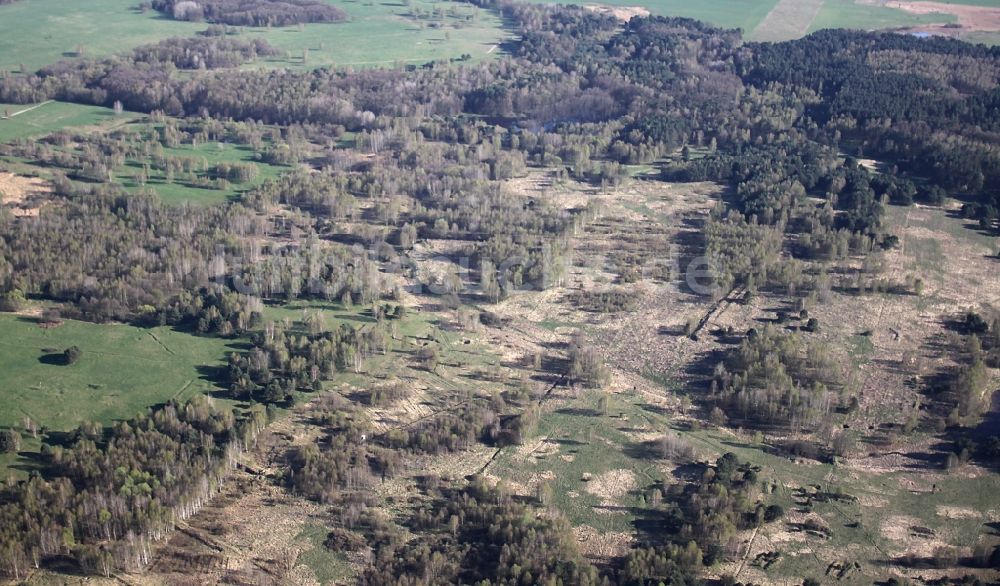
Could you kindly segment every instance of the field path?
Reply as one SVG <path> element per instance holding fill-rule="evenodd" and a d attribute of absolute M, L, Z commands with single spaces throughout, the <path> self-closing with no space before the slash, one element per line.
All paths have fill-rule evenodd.
<path fill-rule="evenodd" d="M 19 111 L 11 114 L 0 117 L 0 119 L 6 120 L 11 119 L 17 116 L 31 111 L 46 105 L 54 102 L 54 100 L 48 100 L 43 102 Z"/>
<path fill-rule="evenodd" d="M 149 336 L 167 352 L 172 355 L 177 355 L 174 351 L 168 347 L 150 330 L 148 332 Z"/>
<path fill-rule="evenodd" d="M 750 34 L 749 38 L 755 41 L 779 41 L 788 40 L 804 36 L 823 4 L 825 0 L 780 0 Z"/>

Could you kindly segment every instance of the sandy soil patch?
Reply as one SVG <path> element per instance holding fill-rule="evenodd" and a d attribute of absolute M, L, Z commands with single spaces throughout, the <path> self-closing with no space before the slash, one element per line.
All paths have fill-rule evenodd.
<path fill-rule="evenodd" d="M 608 559 L 626 555 L 634 541 L 634 537 L 628 533 L 614 532 L 600 532 L 593 527 L 585 525 L 574 528 L 574 533 L 577 539 L 581 553 L 590 559 Z"/>
<path fill-rule="evenodd" d="M 886 506 L 889 504 L 889 500 L 879 496 L 868 494 L 862 494 L 857 497 L 859 505 L 866 508 L 881 508 Z"/>
<path fill-rule="evenodd" d="M 616 499 L 625 495 L 636 486 L 636 480 L 635 475 L 631 470 L 623 469 L 615 469 L 593 477 L 586 485 L 585 491 L 605 499 Z"/>
<path fill-rule="evenodd" d="M 643 7 L 637 6 L 623 7 L 600 5 L 586 5 L 585 9 L 601 14 L 610 15 L 624 22 L 628 21 L 634 17 L 645 17 L 651 14 L 649 10 Z"/>
<path fill-rule="evenodd" d="M 896 515 L 888 518 L 880 527 L 880 531 L 890 544 L 897 548 L 897 552 L 910 554 L 923 557 L 932 556 L 937 549 L 948 546 L 948 544 L 932 531 L 928 532 L 920 519 L 914 517 L 902 515 Z"/>
<path fill-rule="evenodd" d="M 3 205 L 12 207 L 13 214 L 18 217 L 33 217 L 38 215 L 40 206 L 31 204 L 33 200 L 51 193 L 51 186 L 45 181 L 38 178 L 21 176 L 12 173 L 2 172 L 0 176 L 0 195 Z"/>
<path fill-rule="evenodd" d="M 981 517 L 980 513 L 972 509 L 962 507 L 942 505 L 939 505 L 936 511 L 938 516 L 944 517 L 950 519 L 971 519 Z"/>
<path fill-rule="evenodd" d="M 575 181 L 569 181 L 559 184 L 555 184 L 551 171 L 534 171 L 523 177 L 512 178 L 502 183 L 504 193 L 520 197 L 524 197 L 542 200 L 557 208 L 568 210 L 584 208 L 593 200 L 598 198 L 597 189 Z"/>

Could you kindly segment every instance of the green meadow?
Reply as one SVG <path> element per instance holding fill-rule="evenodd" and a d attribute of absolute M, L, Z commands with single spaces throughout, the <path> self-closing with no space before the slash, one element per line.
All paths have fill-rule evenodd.
<path fill-rule="evenodd" d="M 464 54 L 480 59 L 496 53 L 495 47 L 506 35 L 497 16 L 467 4 L 437 0 L 412 0 L 408 3 L 390 1 L 330 0 L 348 13 L 347 22 L 275 28 L 242 28 L 239 34 L 262 37 L 287 54 L 262 64 L 266 66 L 321 66 L 325 65 L 366 66 L 456 58 Z M 175 21 L 155 11 L 139 11 L 134 0 L 93 0 L 70 3 L 59 0 L 33 0 L 0 6 L 0 71 L 33 71 L 62 59 L 85 57 L 104 57 L 127 51 L 137 46 L 176 36 L 192 36 L 206 29 L 207 24 Z"/>
<path fill-rule="evenodd" d="M 943 24 L 956 22 L 956 16 L 949 14 L 914 14 L 900 9 L 857 3 L 853 0 L 825 0 L 818 13 L 809 28 L 809 32 L 832 28 L 844 28 L 870 30 L 935 23 Z"/>
<path fill-rule="evenodd" d="M 49 103 L 24 105 L 0 103 L 0 116 L 5 117 L 0 119 L 0 143 L 45 135 L 69 127 L 83 127 L 108 128 L 127 123 L 136 119 L 137 115 L 127 112 L 117 117 L 111 109 L 101 107 L 60 102 L 47 102 Z"/>
<path fill-rule="evenodd" d="M 231 342 L 218 338 L 194 336 L 165 327 L 146 329 L 117 324 L 98 324 L 69 320 L 56 327 L 42 329 L 33 318 L 9 314 L 0 314 L 0 394 L 5 408 L 0 411 L 0 426 L 21 426 L 25 415 L 41 426 L 63 431 L 71 429 L 83 421 L 94 421 L 104 424 L 131 417 L 152 405 L 174 399 L 183 400 L 213 389 L 214 385 L 206 379 L 204 369 L 222 364 Z M 82 358 L 72 365 L 62 364 L 58 355 L 71 346 L 78 346 L 83 352 Z"/>
<path fill-rule="evenodd" d="M 586 5 L 595 4 L 623 7 L 644 7 L 652 14 L 663 16 L 677 16 L 697 19 L 727 28 L 740 28 L 747 32 L 752 31 L 764 18 L 777 3 L 777 0 L 748 0 L 744 1 L 728 0 L 710 0 L 699 2 L 691 2 L 683 0 L 606 0 L 602 2 L 592 2 L 585 0 L 532 0 L 537 2 Z"/>
<path fill-rule="evenodd" d="M 136 131 L 149 134 L 154 127 L 140 120 L 140 115 L 127 112 L 119 115 L 107 108 L 58 102 L 49 102 L 37 105 L 0 104 L 0 112 L 21 113 L 7 119 L 0 119 L 0 143 L 32 138 L 65 129 L 80 132 L 98 133 L 121 129 Z M 189 203 L 207 205 L 223 202 L 290 169 L 257 161 L 253 149 L 247 146 L 215 142 L 197 144 L 187 143 L 174 148 L 164 148 L 164 154 L 171 157 L 200 159 L 209 167 L 222 163 L 250 162 L 257 166 L 258 174 L 255 179 L 242 183 L 231 183 L 229 189 L 222 190 L 190 183 L 178 178 L 168 181 L 162 172 L 151 171 L 144 187 L 155 191 L 165 203 Z M 139 176 L 143 170 L 143 161 L 129 159 L 123 167 L 115 170 L 113 180 L 130 190 L 140 189 Z M 22 174 L 44 177 L 52 175 L 52 169 L 19 158 L 4 158 L 5 170 Z"/>
<path fill-rule="evenodd" d="M 255 160 L 253 149 L 244 145 L 237 145 L 213 142 L 194 145 L 188 144 L 175 148 L 163 149 L 166 155 L 174 157 L 189 157 L 201 159 L 210 167 L 220 163 L 250 162 L 256 165 L 259 173 L 255 179 L 242 183 L 231 183 L 228 191 L 188 184 L 178 178 L 168 182 L 165 176 L 159 172 L 151 173 L 145 185 L 146 188 L 155 190 L 163 202 L 173 204 L 187 203 L 209 205 L 223 202 L 268 180 L 276 177 L 291 168 L 263 163 Z M 116 175 L 116 180 L 128 189 L 140 189 L 137 177 L 142 171 L 142 163 L 138 161 L 129 161 Z"/>

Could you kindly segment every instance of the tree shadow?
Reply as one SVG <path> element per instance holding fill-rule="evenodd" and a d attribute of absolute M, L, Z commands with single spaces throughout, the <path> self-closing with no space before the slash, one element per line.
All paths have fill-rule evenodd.
<path fill-rule="evenodd" d="M 38 358 L 38 361 L 43 364 L 57 366 L 68 366 L 70 363 L 68 359 L 62 352 L 58 353 L 50 353 L 44 354 Z"/>
<path fill-rule="evenodd" d="M 588 408 L 565 407 L 556 410 L 555 413 L 574 416 L 585 417 L 598 417 L 602 415 L 601 413 L 594 409 Z"/>

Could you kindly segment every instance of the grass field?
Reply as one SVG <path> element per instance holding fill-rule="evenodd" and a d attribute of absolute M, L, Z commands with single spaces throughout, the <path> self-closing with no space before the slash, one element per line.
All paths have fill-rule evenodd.
<path fill-rule="evenodd" d="M 592 2 L 588 0 L 532 0 L 538 2 L 587 5 L 592 4 L 627 7 L 639 6 L 648 9 L 653 15 L 687 17 L 705 21 L 716 25 L 731 28 L 741 28 L 746 32 L 752 31 L 765 17 L 777 3 L 777 0 L 709 0 L 701 2 L 689 2 L 682 0 L 607 0 L 600 2 Z"/>
<path fill-rule="evenodd" d="M 777 41 L 796 38 L 821 29 L 842 28 L 870 30 L 936 24 L 954 23 L 958 20 L 954 14 L 914 14 L 900 9 L 870 4 L 861 4 L 853 0 L 761 0 L 710 0 L 694 3 L 677 0 L 607 0 L 603 2 L 591 2 L 587 0 L 567 0 L 562 3 L 586 5 L 591 4 L 626 7 L 643 7 L 655 15 L 688 17 L 705 21 L 722 27 L 741 28 L 748 39 L 758 41 Z M 963 40 L 992 44 L 1000 43 L 1000 33 L 964 31 L 960 35 Z M 948 4 L 1000 7 L 999 0 L 946 0 Z M 537 2 L 556 3 L 558 0 L 532 0 Z"/>
<path fill-rule="evenodd" d="M 301 65 L 303 50 L 308 49 L 307 66 L 391 64 L 398 61 L 419 62 L 457 57 L 467 53 L 477 59 L 486 57 L 504 35 L 498 17 L 470 5 L 436 0 L 414 0 L 411 7 L 427 14 L 418 21 L 407 16 L 410 10 L 401 2 L 386 1 L 330 0 L 347 11 L 349 22 L 268 29 L 245 29 L 243 34 L 263 37 L 275 46 L 288 52 L 288 57 L 266 63 L 273 66 Z M 59 0 L 33 0 L 0 6 L 0 70 L 18 71 L 22 66 L 30 72 L 64 58 L 75 58 L 81 48 L 85 57 L 102 57 L 126 51 L 136 46 L 175 36 L 191 36 L 206 28 L 206 24 L 174 21 L 154 11 L 139 12 L 133 0 L 98 0 L 68 4 Z"/>
<path fill-rule="evenodd" d="M 137 115 L 126 113 L 116 117 L 112 110 L 107 108 L 61 102 L 50 102 L 42 104 L 24 105 L 0 103 L 0 112 L 4 116 L 12 116 L 6 119 L 0 119 L 0 142 L 7 142 L 18 139 L 44 135 L 68 127 L 95 127 L 106 128 L 136 120 Z"/>
<path fill-rule="evenodd" d="M 195 146 L 188 144 L 175 148 L 164 149 L 165 155 L 177 157 L 193 157 L 205 160 L 210 167 L 219 163 L 252 162 L 257 166 L 258 175 L 254 180 L 243 183 L 232 183 L 229 190 L 220 190 L 188 185 L 178 180 L 168 183 L 162 173 L 151 174 L 145 187 L 155 189 L 161 200 L 167 203 L 190 203 L 208 205 L 221 202 L 234 197 L 238 194 L 277 176 L 292 168 L 272 165 L 255 161 L 253 149 L 246 146 L 210 142 Z M 117 175 L 117 180 L 128 189 L 139 189 L 136 177 L 142 170 L 142 162 L 130 161 Z"/>
<path fill-rule="evenodd" d="M 103 325 L 67 320 L 59 327 L 43 330 L 32 318 L 0 313 L 0 403 L 0 426 L 23 430 L 25 415 L 37 425 L 55 431 L 68 431 L 85 421 L 94 421 L 105 425 L 132 417 L 149 407 L 173 399 L 183 400 L 215 388 L 202 369 L 222 365 L 230 342 L 217 338 L 197 337 L 165 328 L 143 329 L 125 325 Z M 0 470 L 25 472 L 34 466 L 29 455 L 41 449 L 39 439 L 25 435 L 21 455 L 0 455 Z M 72 365 L 61 364 L 56 356 L 74 344 L 83 351 L 82 359 Z"/>
<path fill-rule="evenodd" d="M 783 521 L 766 525 L 755 539 L 748 559 L 769 551 L 781 551 L 780 561 L 766 570 L 746 565 L 740 577 L 759 583 L 799 583 L 803 576 L 822 577 L 830 563 L 857 560 L 863 568 L 837 583 L 868 584 L 884 573 L 883 563 L 905 553 L 927 551 L 939 546 L 969 547 L 992 538 L 985 523 L 999 515 L 990 495 L 1000 488 L 1000 478 L 991 474 L 944 473 L 938 470 L 879 470 L 862 461 L 845 465 L 805 462 L 772 453 L 768 445 L 755 445 L 749 436 L 711 429 L 690 429 L 649 403 L 645 396 L 629 393 L 610 395 L 607 416 L 597 410 L 598 393 L 585 393 L 543 416 L 539 429 L 540 440 L 502 452 L 490 469 L 490 475 L 512 482 L 520 493 L 533 494 L 542 481 L 552 488 L 552 506 L 564 513 L 575 527 L 592 527 L 602 534 L 623 539 L 643 520 L 634 513 L 643 509 L 643 493 L 656 481 L 672 482 L 677 463 L 660 459 L 646 442 L 663 433 L 673 433 L 688 441 L 701 461 L 710 461 L 729 451 L 761 468 L 761 478 L 776 482 L 777 490 L 767 501 L 780 505 L 789 513 Z M 818 517 L 831 531 L 826 540 L 793 530 L 793 524 L 807 517 Z M 851 496 L 845 501 L 810 501 L 800 490 L 815 490 L 842 491 Z M 927 528 L 934 534 L 928 539 L 913 536 L 914 527 Z M 719 573 L 735 573 L 738 563 L 718 568 Z"/>
<path fill-rule="evenodd" d="M 343 553 L 331 551 L 323 545 L 329 531 L 325 527 L 315 524 L 306 524 L 298 537 L 305 546 L 299 560 L 312 570 L 317 580 L 324 584 L 346 583 L 354 578 L 351 566 L 347 562 Z"/>
<path fill-rule="evenodd" d="M 96 324 L 67 320 L 61 326 L 46 329 L 38 326 L 34 319 L 3 313 L 0 317 L 0 346 L 3 350 L 0 387 L 5 407 L 0 413 L 0 426 L 19 426 L 26 415 L 38 424 L 56 430 L 68 430 L 83 421 L 95 421 L 105 424 L 130 417 L 151 405 L 175 398 L 182 400 L 214 388 L 198 369 L 220 364 L 226 355 L 228 341 L 219 338 L 199 337 L 165 328 L 143 329 L 125 325 Z M 83 351 L 83 357 L 74 365 L 63 365 L 49 356 L 75 345 Z"/>
<path fill-rule="evenodd" d="M 956 16 L 949 14 L 929 14 L 923 15 L 910 13 L 899 9 L 857 3 L 853 0 L 824 0 L 823 4 L 809 28 L 809 32 L 830 28 L 843 28 L 872 30 L 886 28 L 910 26 L 933 23 L 939 23 L 943 24 L 956 22 Z"/>

